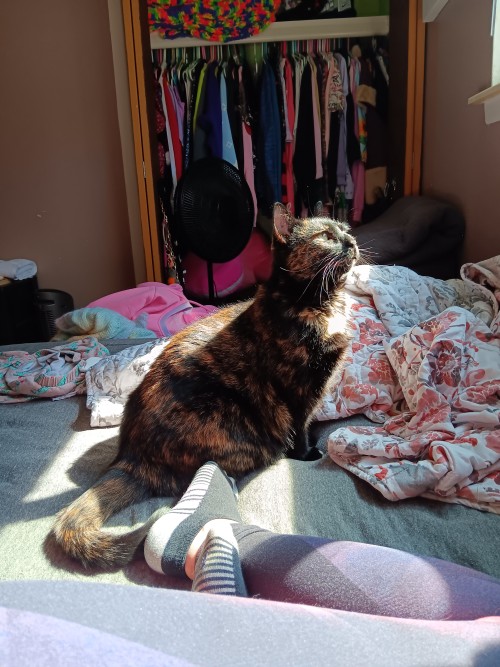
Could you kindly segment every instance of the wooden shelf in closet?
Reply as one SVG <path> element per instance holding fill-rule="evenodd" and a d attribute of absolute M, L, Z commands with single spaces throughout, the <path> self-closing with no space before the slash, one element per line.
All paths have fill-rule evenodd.
<path fill-rule="evenodd" d="M 366 37 L 389 34 L 389 16 L 374 16 L 368 17 L 342 18 L 276 22 L 263 31 L 249 38 L 239 40 L 232 42 L 225 42 L 225 44 L 254 44 L 268 42 L 279 42 L 288 41 L 355 37 Z M 215 42 L 194 38 L 181 38 L 173 40 L 164 39 L 156 32 L 152 32 L 150 40 L 152 49 L 187 48 L 198 46 L 213 46 Z"/>
<path fill-rule="evenodd" d="M 389 35 L 390 45 L 390 88 L 396 93 L 389 96 L 389 141 L 388 180 L 395 182 L 395 197 L 420 193 L 420 162 L 422 137 L 425 25 L 422 20 L 422 0 L 390 0 L 390 16 L 274 23 L 267 30 L 248 40 L 239 40 L 238 43 L 253 43 Z M 151 76 L 151 48 L 180 48 L 203 45 L 210 46 L 213 42 L 201 40 L 163 40 L 157 35 L 149 33 L 147 3 L 136 0 L 121 0 L 124 19 L 125 42 L 127 53 L 131 107 L 139 203 L 147 279 L 151 281 L 165 281 L 162 265 L 161 214 L 155 187 L 159 174 L 157 168 L 153 84 Z"/>

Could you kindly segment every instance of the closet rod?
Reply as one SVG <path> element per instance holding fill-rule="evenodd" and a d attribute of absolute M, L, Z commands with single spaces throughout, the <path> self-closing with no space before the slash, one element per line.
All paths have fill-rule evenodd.
<path fill-rule="evenodd" d="M 353 37 L 366 37 L 389 34 L 389 16 L 374 16 L 372 17 L 362 17 L 275 22 L 258 34 L 249 38 L 223 43 L 227 44 L 236 44 L 293 41 L 298 40 L 327 39 Z M 195 46 L 210 46 L 218 43 L 196 38 L 180 38 L 172 40 L 163 39 L 157 32 L 153 32 L 150 37 L 152 49 L 184 48 Z"/>

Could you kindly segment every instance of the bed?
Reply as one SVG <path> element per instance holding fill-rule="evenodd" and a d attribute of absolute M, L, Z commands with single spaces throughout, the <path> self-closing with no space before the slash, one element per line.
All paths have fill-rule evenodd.
<path fill-rule="evenodd" d="M 499 414 L 500 368 L 498 299 L 500 284 L 499 257 L 486 262 L 462 267 L 462 278 L 450 281 L 421 277 L 405 267 L 357 267 L 347 285 L 357 317 L 354 322 L 354 342 L 340 386 L 330 392 L 318 411 L 310 433 L 324 457 L 311 463 L 283 458 L 270 468 L 255 472 L 238 481 L 240 513 L 245 521 L 276 531 L 371 543 L 447 559 L 500 578 L 500 532 L 499 528 L 500 478 Z M 0 405 L 1 483 L 0 595 L 7 607 L 19 607 L 26 613 L 47 614 L 140 642 L 140 634 L 131 619 L 119 621 L 125 604 L 179 605 L 179 609 L 205 609 L 206 602 L 196 602 L 187 592 L 188 582 L 157 574 L 148 567 L 140 551 L 128 566 L 112 571 L 89 571 L 64 556 L 48 536 L 56 513 L 93 484 L 115 455 L 121 405 L 126 397 L 115 382 L 114 406 L 118 413 L 103 417 L 99 399 L 109 399 L 109 386 L 96 382 L 98 365 L 134 350 L 135 359 L 159 345 L 158 340 L 100 339 L 107 354 L 86 372 L 93 373 L 94 390 L 53 400 L 44 399 Z M 450 366 L 434 368 L 440 381 L 424 379 L 424 390 L 432 389 L 451 408 L 446 415 L 455 428 L 452 434 L 441 411 L 427 412 L 424 421 L 410 423 L 422 403 L 421 374 L 440 349 L 450 352 L 449 333 L 462 352 L 478 348 L 478 359 L 469 359 L 467 381 Z M 174 503 L 172 498 L 158 498 L 130 507 L 110 520 L 109 530 L 126 531 L 139 526 L 157 509 L 165 511 Z M 308 618 L 303 622 L 339 642 L 348 625 L 327 629 L 329 621 Z M 78 606 L 92 591 L 102 601 L 92 622 Z M 474 645 L 476 629 L 469 635 L 471 656 L 491 630 L 496 651 L 500 650 L 498 626 L 490 625 Z M 64 342 L 3 346 L 4 358 L 15 349 L 30 354 Z M 150 630 L 143 634 L 143 645 L 165 652 L 165 641 Z M 387 646 L 371 664 L 391 654 L 390 627 L 376 624 L 372 632 L 387 632 Z M 107 620 L 102 608 L 111 584 L 117 585 Z M 242 623 L 257 624 L 263 620 L 244 605 Z M 231 601 L 214 603 L 222 616 Z M 402 658 L 398 664 L 428 664 L 423 661 Z M 349 632 L 359 629 L 367 619 L 356 619 Z M 290 661 L 290 647 L 282 647 L 280 655 Z M 343 653 L 334 664 L 351 664 Z M 420 345 L 419 372 L 415 368 L 418 341 Z M 305 650 L 302 663 L 297 652 L 295 664 L 308 664 Z M 395 362 L 390 373 L 384 364 L 388 358 Z M 207 659 L 206 664 L 227 664 L 223 661 Z M 159 588 L 165 593 L 162 604 L 158 600 Z M 364 653 L 353 654 L 355 665 Z M 463 367 L 465 356 L 454 359 Z M 467 336 L 475 334 L 475 348 Z M 463 386 L 472 391 L 464 399 Z M 452 458 L 457 447 L 463 456 Z M 453 387 L 453 396 L 442 389 Z"/>

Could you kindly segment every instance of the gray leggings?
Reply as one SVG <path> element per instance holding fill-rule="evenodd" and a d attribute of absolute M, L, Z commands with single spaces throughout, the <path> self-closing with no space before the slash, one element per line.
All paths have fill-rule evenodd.
<path fill-rule="evenodd" d="M 255 526 L 233 524 L 233 531 L 238 543 L 243 572 L 249 595 L 263 599 L 297 603 L 369 614 L 407 618 L 435 620 L 466 620 L 500 614 L 500 581 L 490 576 L 459 565 L 435 558 L 412 555 L 395 549 L 347 541 L 335 541 L 313 537 L 275 534 Z"/>

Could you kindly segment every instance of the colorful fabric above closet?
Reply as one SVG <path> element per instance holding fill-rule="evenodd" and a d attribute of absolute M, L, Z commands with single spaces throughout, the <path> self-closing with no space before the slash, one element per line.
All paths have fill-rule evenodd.
<path fill-rule="evenodd" d="M 180 2 L 169 0 L 148 0 L 148 15 L 150 30 L 157 31 L 164 39 L 172 39 L 182 37 L 194 37 L 217 42 L 223 42 L 250 37 L 259 33 L 275 20 L 275 14 L 281 4 L 281 0 L 262 0 L 258 2 L 251 0 L 184 0 Z"/>

